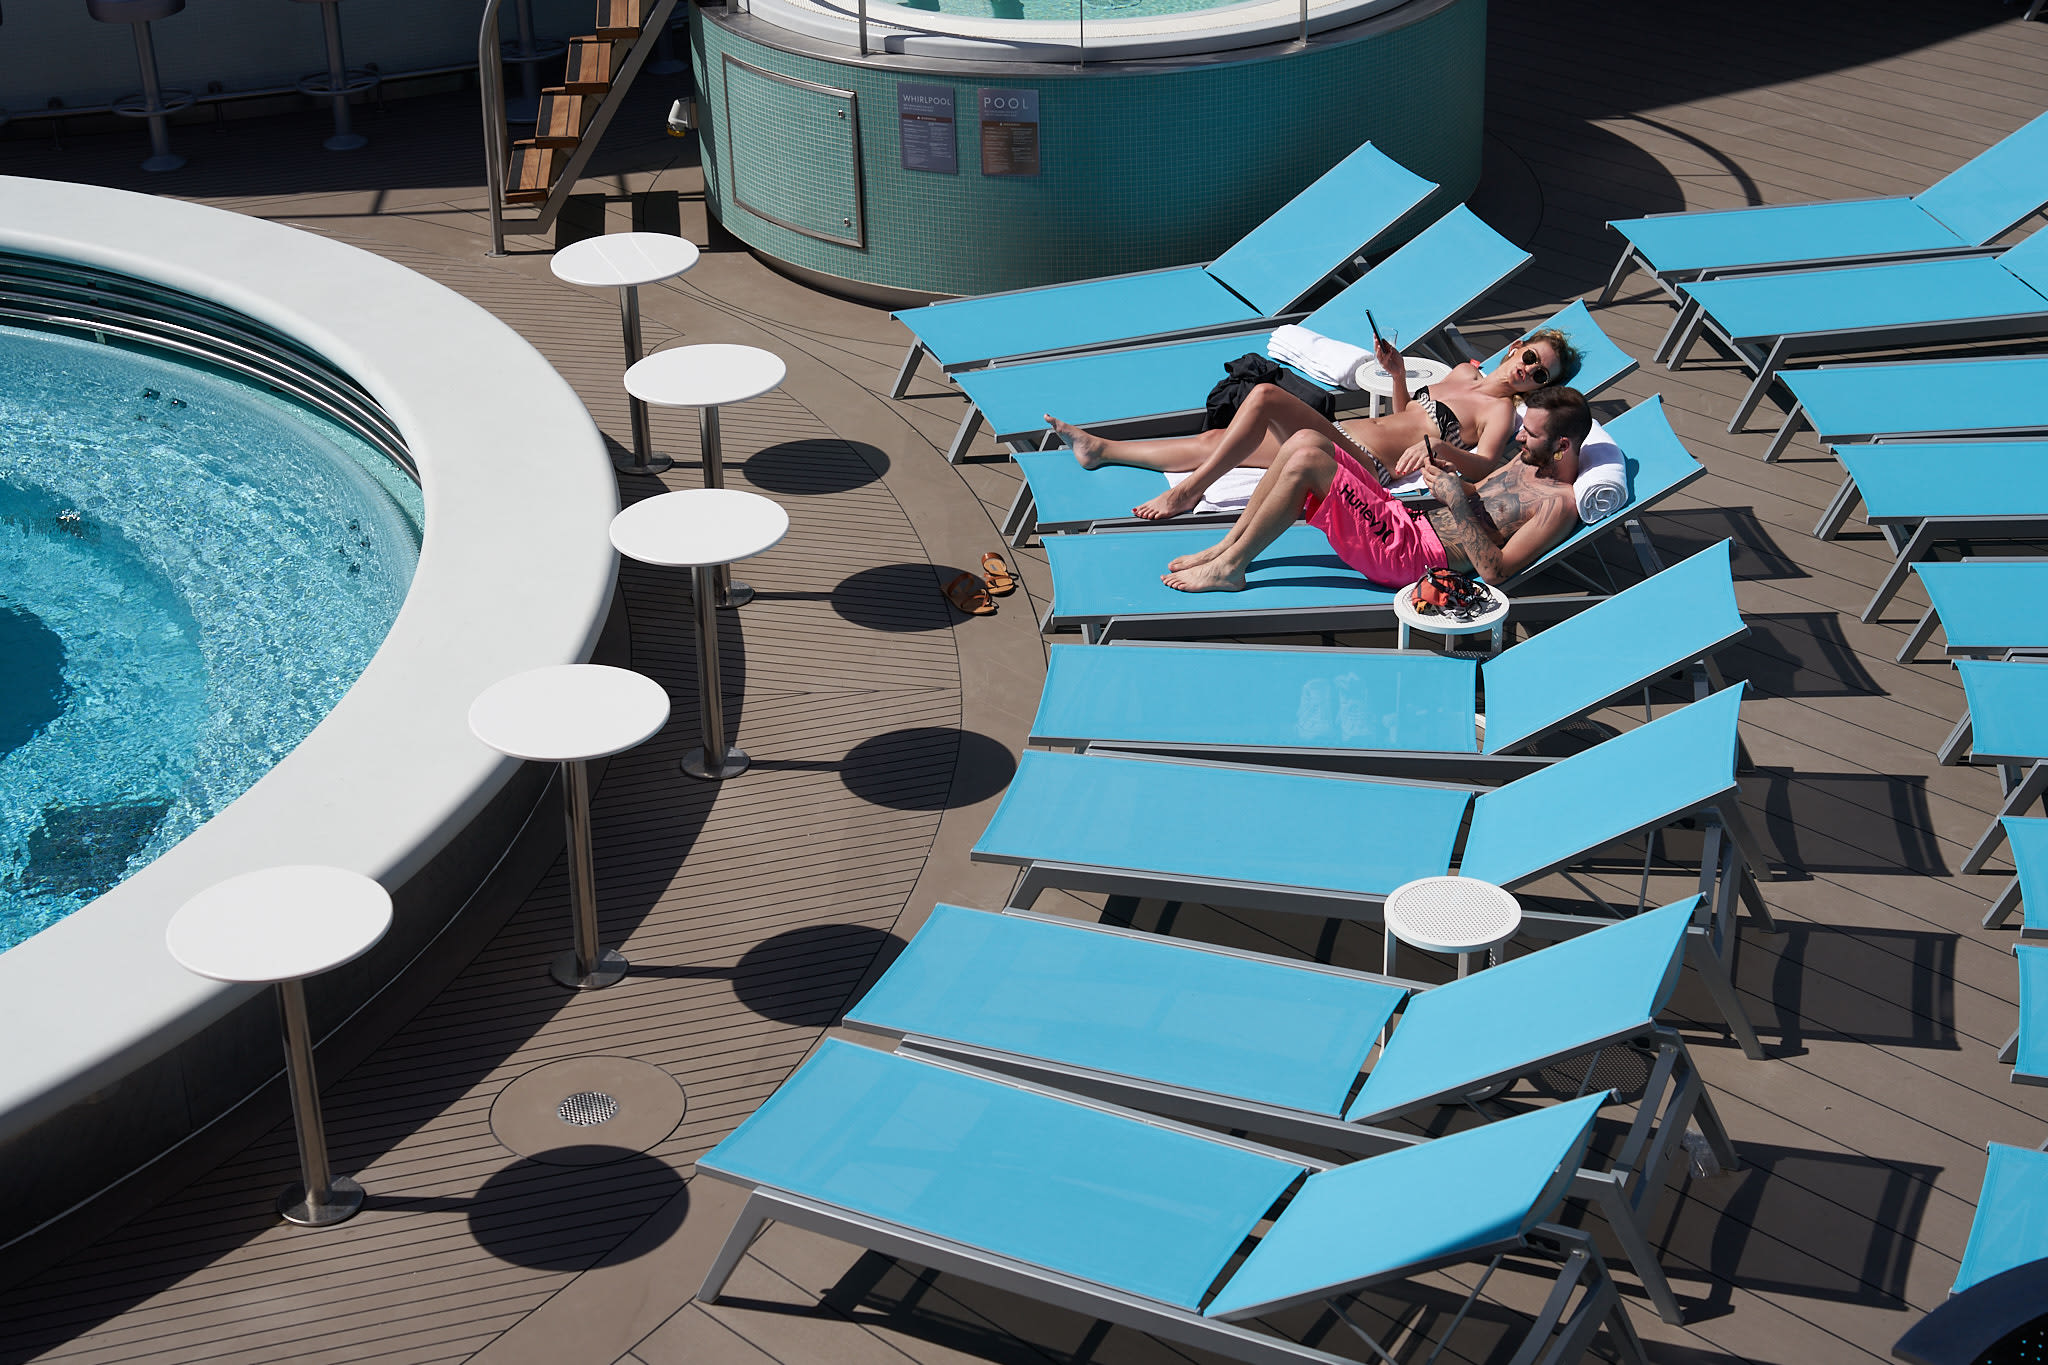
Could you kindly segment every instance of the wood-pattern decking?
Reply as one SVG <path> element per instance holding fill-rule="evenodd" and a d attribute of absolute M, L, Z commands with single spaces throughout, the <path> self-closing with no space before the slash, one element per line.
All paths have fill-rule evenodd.
<path fill-rule="evenodd" d="M 325 1086 L 336 1162 L 373 1192 L 362 1218 L 324 1234 L 279 1227 L 266 1210 L 293 1162 L 287 1125 L 0 1300 L 0 1357 L 50 1360 L 774 1362 L 1149 1361 L 1191 1357 L 1140 1336 L 780 1227 L 761 1238 L 717 1308 L 688 1299 L 735 1203 L 689 1166 L 800 1061 L 890 940 L 910 933 L 935 897 L 994 905 L 1005 879 L 964 861 L 1035 701 L 1042 555 L 1014 555 L 1026 585 L 997 618 L 961 623 L 938 599 L 932 569 L 970 568 L 1014 492 L 1014 468 L 995 458 L 943 467 L 959 401 L 929 370 L 901 404 L 883 400 L 904 338 L 882 311 L 808 294 L 706 233 L 693 162 L 654 130 L 663 96 L 649 83 L 601 149 L 580 231 L 626 227 L 632 194 L 651 215 L 676 195 L 684 234 L 715 247 L 691 276 L 646 292 L 648 344 L 748 339 L 792 361 L 785 388 L 725 414 L 730 480 L 783 500 L 795 526 L 784 546 L 740 571 L 763 595 L 724 627 L 727 704 L 757 771 L 715 792 L 674 774 L 696 728 L 686 588 L 678 575 L 624 567 L 634 660 L 678 699 L 674 724 L 612 765 L 596 798 L 605 929 L 636 965 L 622 988 L 570 1000 L 539 973 L 568 930 L 559 864 L 459 979 L 365 1062 Z M 1751 689 L 1745 731 L 1758 768 L 1745 794 L 1776 861 L 1767 891 L 1783 932 L 1746 933 L 1739 981 L 1773 1059 L 1746 1062 L 1689 986 L 1677 1006 L 1748 1169 L 1680 1187 L 1665 1218 L 1666 1265 L 1693 1314 L 1683 1329 L 1634 1313 L 1657 1361 L 1870 1361 L 1945 1293 L 1966 1235 L 1987 1138 L 2032 1145 L 2048 1136 L 2048 1103 L 2010 1083 L 1992 1055 L 2015 1019 L 2010 936 L 1975 927 L 2005 876 L 1953 870 L 1998 801 L 1994 776 L 1933 763 L 1961 697 L 1940 657 L 1891 662 L 1923 599 L 1910 587 L 1879 625 L 1856 619 L 1889 554 L 1858 522 L 1833 544 L 1808 534 L 1838 475 L 1809 437 L 1778 467 L 1759 463 L 1770 405 L 1748 433 L 1721 429 L 1744 383 L 1707 351 L 1681 373 L 1647 368 L 1617 388 L 1622 399 L 1663 393 L 1677 431 L 1711 472 L 1651 523 L 1667 559 L 1730 534 L 1749 635 L 1724 661 Z M 1487 175 L 1474 207 L 1537 257 L 1467 332 L 1489 341 L 1603 285 L 1618 248 L 1605 219 L 1677 208 L 1913 192 L 2048 105 L 2048 28 L 1991 1 L 1631 8 L 1571 1 L 1493 8 Z M 467 99 L 392 104 L 355 160 L 315 155 L 319 118 L 179 131 L 193 168 L 147 185 L 336 235 L 420 270 L 489 307 L 550 355 L 615 442 L 627 438 L 612 300 L 555 283 L 537 254 L 485 260 Z M 545 1062 L 590 1054 L 632 1055 L 674 1074 L 690 1097 L 683 1124 L 641 1159 L 582 1169 L 526 1161 L 492 1140 L 489 1107 L 511 1080 Z M 1376 931 L 1148 903 L 1137 923 L 1273 951 L 1377 963 Z M 0 169 L 142 186 L 139 134 L 64 140 L 18 124 L 0 139 Z M 1598 319 L 1634 355 L 1648 356 L 1670 311 L 1641 276 Z M 1447 1356 L 1488 1359 L 1513 1319 L 1492 1311 Z M 657 446 L 687 459 L 695 442 L 689 413 L 655 413 Z M 1596 882 L 1632 898 L 1637 880 L 1625 857 Z M 1660 870 L 1650 894 L 1682 894 L 1683 878 Z M 1101 904 L 1054 897 L 1046 903 L 1093 917 Z M 1502 1298 L 1526 1307 L 1530 1285 L 1509 1279 Z"/>

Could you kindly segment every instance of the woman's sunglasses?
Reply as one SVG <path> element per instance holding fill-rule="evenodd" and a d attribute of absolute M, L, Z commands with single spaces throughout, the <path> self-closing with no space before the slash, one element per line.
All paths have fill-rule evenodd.
<path fill-rule="evenodd" d="M 1526 370 L 1529 378 L 1540 386 L 1549 383 L 1550 371 L 1541 361 L 1539 354 L 1532 349 L 1525 348 L 1521 351 L 1519 360 Z"/>

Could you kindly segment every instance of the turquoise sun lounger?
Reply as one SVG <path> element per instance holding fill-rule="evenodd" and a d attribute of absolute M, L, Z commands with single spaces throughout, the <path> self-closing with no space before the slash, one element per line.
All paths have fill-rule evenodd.
<path fill-rule="evenodd" d="M 1669 213 L 1607 223 L 1627 241 L 1624 251 L 1598 302 L 1609 303 L 1623 280 L 1636 269 L 1648 271 L 1676 302 L 1684 302 L 1679 286 L 1715 269 L 1830 264 L 1884 256 L 1964 249 L 1995 240 L 2048 202 L 2048 114 L 2042 114 L 1915 196 Z"/>
<path fill-rule="evenodd" d="M 1664 353 L 1672 370 L 1680 367 L 1702 329 L 1713 332 L 1755 377 L 1728 424 L 1729 432 L 1740 430 L 1787 360 L 1796 355 L 1951 341 L 1987 339 L 2048 332 L 2048 229 L 2007 250 L 1859 267 L 1724 276 L 1685 285 L 1688 302 L 1674 321 Z"/>
<path fill-rule="evenodd" d="M 1159 579 L 1169 559 L 1214 545 L 1220 533 L 1215 527 L 1175 528 L 1051 537 L 1044 543 L 1054 588 L 1043 629 L 1080 628 L 1092 643 L 1118 638 L 1196 639 L 1255 633 L 1275 634 L 1374 628 L 1394 624 L 1393 601 L 1399 587 L 1371 583 L 1336 556 L 1323 532 L 1301 523 L 1289 528 L 1250 567 L 1245 591 L 1190 595 L 1165 586 Z M 1507 585 L 1510 591 L 1562 562 L 1596 536 L 1625 525 L 1705 472 L 1672 432 L 1659 397 L 1651 397 L 1605 425 L 1625 455 L 1629 484 L 1629 500 L 1600 522 L 1583 525 Z"/>
<path fill-rule="evenodd" d="M 1273 326 L 1202 339 L 999 364 L 955 376 L 972 405 L 950 449 L 948 459 L 957 463 L 985 419 L 997 440 L 1007 442 L 1043 432 L 1048 411 L 1079 426 L 1129 429 L 1135 422 L 1167 430 L 1204 411 L 1209 390 L 1223 375 L 1223 364 L 1244 353 L 1265 351 Z M 1405 346 L 1422 343 L 1525 266 L 1531 258 L 1460 205 L 1416 236 L 1300 323 L 1312 331 L 1370 348 L 1372 332 L 1365 314 L 1369 308 L 1382 334 L 1398 335 Z"/>
<path fill-rule="evenodd" d="M 1063 446 L 1041 450 L 1017 448 L 1012 454 L 1025 478 L 1002 527 L 1011 544 L 1021 548 L 1035 531 L 1069 532 L 1119 525 L 1143 525 L 1131 516 L 1133 507 L 1165 492 L 1169 486 L 1166 476 L 1155 471 L 1118 466 L 1083 470 Z M 1611 341 L 1593 320 L 1583 301 L 1576 301 L 1529 331 L 1552 327 L 1565 333 L 1581 352 L 1580 368 L 1565 380 L 1591 398 L 1637 368 L 1637 362 Z M 1195 515 L 1181 520 L 1208 524 L 1235 519 L 1235 512 L 1216 516 Z M 1506 358 L 1506 347 L 1481 363 L 1489 370 Z"/>
<path fill-rule="evenodd" d="M 930 354 L 948 374 L 1006 357 L 1101 346 L 1164 334 L 1247 327 L 1284 314 L 1411 215 L 1439 186 L 1412 173 L 1367 142 L 1309 185 L 1208 265 L 1176 267 L 961 299 L 894 313 L 914 338 L 890 396 L 903 397 L 923 354 Z"/>
<path fill-rule="evenodd" d="M 1772 922 L 1755 880 L 1764 858 L 1740 808 L 1736 772 L 1741 685 L 1737 685 L 1473 798 L 1476 788 L 1182 760 L 1027 751 L 971 857 L 1021 868 L 1010 905 L 1028 909 L 1042 892 L 1057 887 L 1376 921 L 1388 893 L 1410 880 L 1452 872 L 1511 888 L 1570 867 L 1611 844 L 1696 816 L 1706 828 L 1699 889 L 1708 899 L 1714 951 L 1732 954 L 1737 898 L 1765 928 Z M 1748 1054 L 1763 1055 L 1728 979 L 1726 962 L 1710 953 L 1702 958 L 1702 975 Z M 1576 934 L 1598 922 L 1583 915 L 1525 912 L 1525 929 L 1552 937 Z M 1222 820 L 1159 818 L 1166 812 L 1227 812 Z M 1611 915 L 1613 908 L 1565 872 Z"/>
<path fill-rule="evenodd" d="M 1429 1114 L 1562 1061 L 1619 1045 L 1650 1043 L 1658 1060 L 1614 1165 L 1580 1172 L 1574 1193 L 1600 1206 L 1666 1322 L 1682 1316 L 1647 1231 L 1688 1124 L 1697 1121 L 1723 1169 L 1736 1169 L 1736 1156 L 1679 1034 L 1654 1022 L 1676 981 L 1697 897 L 1601 929 L 1437 988 L 1027 913 L 992 914 L 940 904 L 890 968 L 845 1016 L 845 1024 L 894 1036 L 903 1050 L 946 1057 L 1172 1117 L 1368 1156 L 1422 1140 L 1371 1125 L 1409 1114 Z M 1369 1071 L 1365 1060 L 1398 1010 L 1401 1020 Z"/>
<path fill-rule="evenodd" d="M 1508 649 L 1485 663 L 1430 653 L 1325 649 L 1054 644 L 1029 743 L 1090 750 L 1135 750 L 1196 756 L 1249 755 L 1289 764 L 1385 771 L 1394 763 L 1426 772 L 1469 767 L 1473 760 L 1508 760 L 1545 734 L 1665 674 L 1699 661 L 1698 695 L 1721 684 L 1710 660 L 1717 650 L 1748 634 L 1734 597 L 1729 542 L 1722 541 Z M 1483 731 L 1474 734 L 1482 681 L 1486 701 Z"/>
<path fill-rule="evenodd" d="M 1291 1305 L 1329 1301 L 1455 1263 L 1534 1253 L 1564 1263 L 1516 1359 L 1528 1365 L 1573 1365 L 1603 1325 L 1626 1362 L 1646 1361 L 1603 1263 L 1585 1235 L 1549 1225 L 1579 1168 L 1602 1096 L 1588 1097 L 1341 1167 L 1096 1103 L 1085 1103 L 991 1074 L 828 1040 L 759 1110 L 697 1163 L 699 1170 L 745 1187 L 749 1197 L 697 1296 L 714 1304 L 749 1246 L 769 1222 L 784 1223 L 1255 1365 L 1357 1365 L 1357 1361 L 1245 1324 Z"/>
<path fill-rule="evenodd" d="M 2015 909 L 2022 909 L 2022 937 L 2048 939 L 2048 819 L 2006 816 L 1999 821 L 2015 864 L 2015 875 L 1992 903 L 1982 922 L 1985 928 L 2001 928 Z"/>
<path fill-rule="evenodd" d="M 1862 612 L 1863 622 L 1875 622 L 1914 569 L 1939 541 L 2033 539 L 2048 527 L 2048 440 L 1920 443 L 1907 442 L 1831 447 L 1845 469 L 1845 482 L 1815 531 L 1822 539 L 1833 537 L 1859 497 L 1869 523 L 1883 528 L 1896 556 Z M 1961 471 L 1996 469 L 1996 480 L 1987 484 Z M 2004 598 L 2008 614 L 2017 599 Z"/>
<path fill-rule="evenodd" d="M 1931 360 L 1832 365 L 1780 374 L 1796 401 L 1763 457 L 1766 462 L 1776 462 L 1799 427 L 1808 424 L 1822 444 L 1883 439 L 2048 435 L 2048 354 L 1971 360 Z"/>
<path fill-rule="evenodd" d="M 2000 1273 L 2048 1257 L 2048 1153 L 1995 1142 L 1988 1144 L 1987 1167 L 1965 1249 L 1951 1292 L 1958 1294 Z"/>
<path fill-rule="evenodd" d="M 1954 662 L 1965 691 L 1965 712 L 1937 754 L 1944 767 L 1958 763 L 1967 749 L 1973 762 L 2000 766 L 2005 772 L 2006 796 L 1999 812 L 1963 861 L 1963 872 L 1977 873 L 2004 842 L 2003 816 L 2018 816 L 2048 791 L 2048 662 L 2003 661 L 1961 659 Z"/>
<path fill-rule="evenodd" d="M 2048 604 L 2048 561 L 2037 557 L 2011 558 L 1970 556 L 1958 562 L 1919 562 L 1911 566 L 1922 580 L 1930 605 L 1896 656 L 1898 663 L 1910 662 L 1940 624 L 1945 634 L 1945 652 L 1951 657 L 1998 658 L 2014 653 L 2048 652 L 2048 611 L 2014 611 L 2014 604 Z"/>

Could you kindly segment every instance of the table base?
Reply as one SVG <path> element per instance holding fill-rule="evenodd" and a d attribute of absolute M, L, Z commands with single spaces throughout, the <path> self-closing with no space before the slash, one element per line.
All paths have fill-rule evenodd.
<path fill-rule="evenodd" d="M 721 780 L 737 776 L 747 771 L 751 760 L 742 749 L 735 746 L 727 748 L 722 763 L 715 769 L 708 763 L 705 749 L 701 747 L 688 750 L 680 761 L 680 768 L 687 775 L 700 780 Z"/>
<path fill-rule="evenodd" d="M 722 608 L 736 609 L 751 602 L 756 594 L 753 588 L 742 581 L 728 577 L 730 571 L 721 566 L 721 591 L 718 605 Z"/>
<path fill-rule="evenodd" d="M 327 1202 L 313 1204 L 307 1198 L 303 1184 L 295 1182 L 280 1193 L 276 1203 L 277 1211 L 288 1222 L 301 1226 L 322 1227 L 340 1223 L 354 1216 L 362 1207 L 365 1197 L 364 1189 L 354 1180 L 345 1176 L 333 1176 L 329 1184 Z"/>
<path fill-rule="evenodd" d="M 649 476 L 656 476 L 673 468 L 675 463 L 669 456 L 658 454 L 649 454 L 644 464 L 637 461 L 630 452 L 621 452 L 614 455 L 612 461 L 616 470 L 622 473 Z"/>
<path fill-rule="evenodd" d="M 624 978 L 631 964 L 615 949 L 600 949 L 594 970 L 586 974 L 581 973 L 578 953 L 573 949 L 562 951 L 551 960 L 549 974 L 559 984 L 571 990 L 595 990 L 611 986 Z"/>

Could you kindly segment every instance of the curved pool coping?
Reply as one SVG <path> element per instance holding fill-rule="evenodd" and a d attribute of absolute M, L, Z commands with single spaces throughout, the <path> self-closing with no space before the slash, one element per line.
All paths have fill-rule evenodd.
<path fill-rule="evenodd" d="M 167 1051 L 263 988 L 209 983 L 180 969 L 164 948 L 164 924 L 188 897 L 230 875 L 287 862 L 329 863 L 368 875 L 394 890 L 442 850 L 520 769 L 470 736 L 465 713 L 479 691 L 515 671 L 589 658 L 613 592 L 617 564 L 605 532 L 619 502 L 604 441 L 577 395 L 537 350 L 487 311 L 443 286 L 379 256 L 295 229 L 195 204 L 91 186 L 0 176 L 0 246 L 147 278 L 238 310 L 301 342 L 354 378 L 391 416 L 417 462 L 426 505 L 425 538 L 411 589 L 389 633 L 358 680 L 304 741 L 244 794 L 161 857 L 94 902 L 0 956 L 0 1076 L 0 1140 L 8 1139 Z"/>
<path fill-rule="evenodd" d="M 1201 9 L 1127 19 L 1096 19 L 1088 22 L 1005 19 L 933 13 L 879 0 L 868 9 L 868 43 L 871 51 L 955 61 L 1046 63 L 1143 60 L 1195 56 L 1297 39 L 1302 28 L 1301 0 L 1229 0 Z M 858 0 L 745 0 L 748 13 L 778 27 L 847 48 L 858 46 Z M 1414 0 L 1310 0 L 1307 29 L 1315 35 L 1394 12 Z"/>

